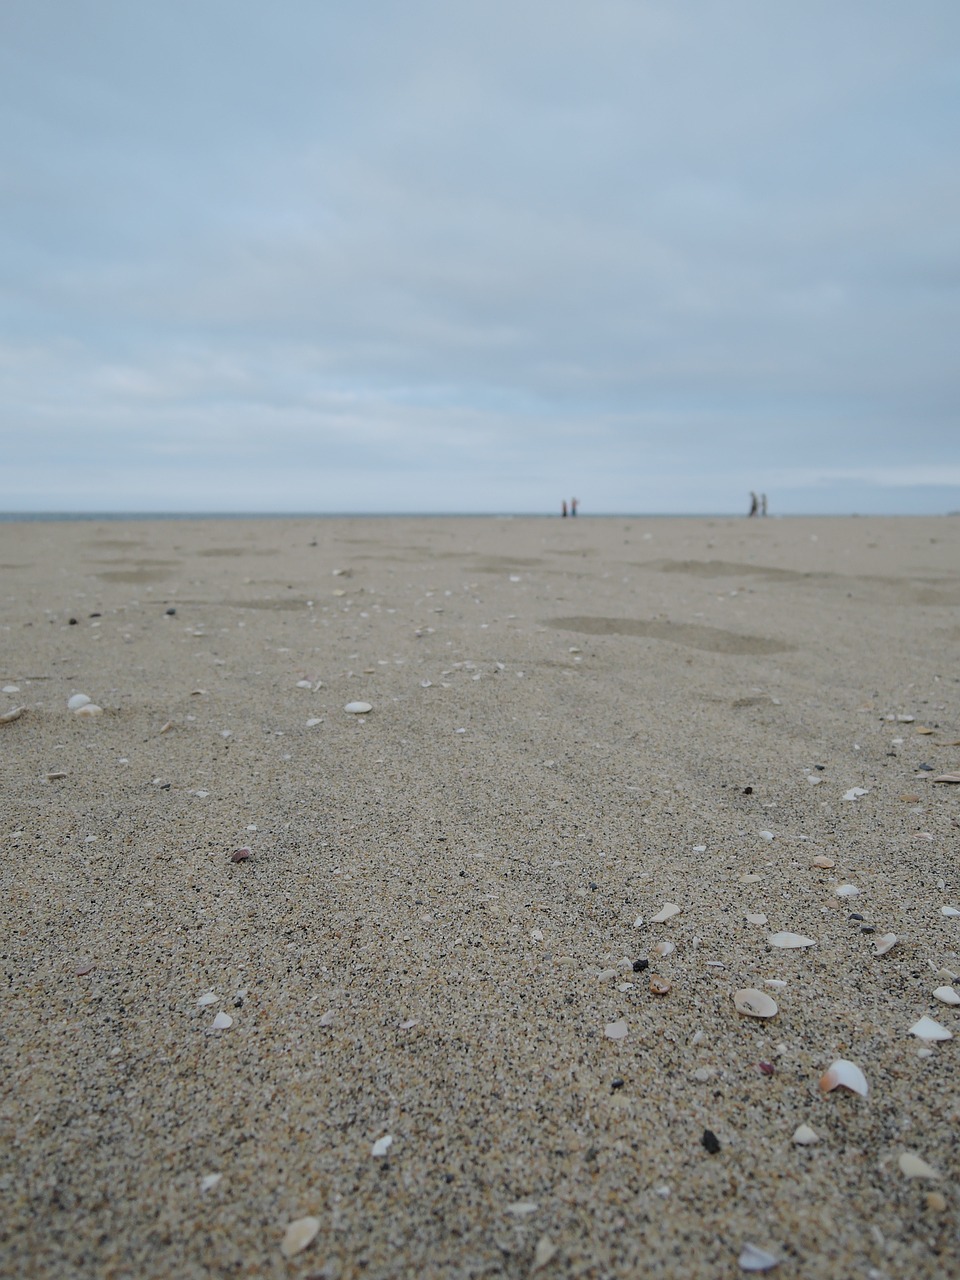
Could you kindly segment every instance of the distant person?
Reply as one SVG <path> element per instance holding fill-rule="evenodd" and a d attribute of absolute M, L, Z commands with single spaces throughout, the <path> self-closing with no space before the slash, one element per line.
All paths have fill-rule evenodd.
<path fill-rule="evenodd" d="M 570 513 L 572 517 L 576 517 L 578 510 L 578 500 L 575 496 L 571 500 L 570 509 Z"/>
<path fill-rule="evenodd" d="M 768 513 L 767 495 L 764 493 L 760 495 L 760 513 L 762 517 L 766 517 Z"/>
<path fill-rule="evenodd" d="M 562 500 L 562 509 L 561 513 L 563 518 L 566 518 L 568 515 L 568 511 L 566 499 Z"/>
<path fill-rule="evenodd" d="M 759 502 L 757 494 L 751 490 L 750 495 L 751 503 L 748 517 L 751 518 L 758 516 Z"/>

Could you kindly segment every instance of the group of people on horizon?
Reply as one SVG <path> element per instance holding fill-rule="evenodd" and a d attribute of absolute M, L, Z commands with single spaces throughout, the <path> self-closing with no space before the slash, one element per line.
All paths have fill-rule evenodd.
<path fill-rule="evenodd" d="M 577 517 L 579 501 L 577 497 L 570 498 L 569 513 L 567 499 L 562 499 L 561 515 L 565 518 L 569 515 L 572 517 Z"/>
<path fill-rule="evenodd" d="M 748 518 L 757 517 L 766 517 L 768 513 L 767 495 L 765 493 L 758 495 L 754 491 L 750 491 L 750 509 L 748 513 Z"/>

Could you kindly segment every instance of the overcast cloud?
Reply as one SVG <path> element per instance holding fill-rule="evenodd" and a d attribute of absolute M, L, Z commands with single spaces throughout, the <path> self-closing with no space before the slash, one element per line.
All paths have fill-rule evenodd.
<path fill-rule="evenodd" d="M 551 511 L 576 492 L 586 512 L 742 511 L 748 488 L 768 491 L 773 512 L 942 511 L 960 507 L 960 7 L 955 0 L 836 0 L 773 4 L 768 0 L 353 0 L 3 0 L 0 24 L 0 510 Z"/>

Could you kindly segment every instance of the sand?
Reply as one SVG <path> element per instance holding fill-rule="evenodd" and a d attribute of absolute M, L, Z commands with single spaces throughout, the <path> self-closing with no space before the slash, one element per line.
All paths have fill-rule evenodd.
<path fill-rule="evenodd" d="M 933 779 L 960 766 L 960 519 L 592 519 L 365 519 L 0 523 L 0 686 L 0 712 L 26 708 L 0 728 L 3 955 L 0 1273 L 28 1277 L 339 1277 L 736 1277 L 748 1242 L 778 1258 L 777 1277 L 958 1276 L 960 1013 L 931 995 L 960 965 L 960 871 L 960 788 Z M 839 1057 L 863 1068 L 870 1095 L 819 1091 L 820 1074 Z M 780 1007 L 770 1021 L 738 1015 L 732 995 L 762 988 Z M 316 1238 L 290 1260 L 280 1250 L 288 1223 L 316 1217 Z M 956 1041 L 926 1046 L 907 1031 L 924 1014 L 953 1030 Z M 926 1159 L 940 1179 L 907 1178 L 898 1165 L 905 1151 Z M 766 940 L 781 929 L 807 935 L 816 946 L 784 952 Z M 104 709 L 84 719 L 65 706 L 80 691 Z M 809 1147 L 791 1141 L 801 1123 L 820 1137 Z M 664 924 L 649 922 L 667 901 L 682 909 Z M 881 957 L 873 944 L 889 930 L 900 942 Z M 349 700 L 370 702 L 368 715 L 346 714 Z"/>

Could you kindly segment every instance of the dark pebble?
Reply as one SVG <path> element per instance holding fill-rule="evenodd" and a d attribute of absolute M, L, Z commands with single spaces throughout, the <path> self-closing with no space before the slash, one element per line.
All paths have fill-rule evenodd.
<path fill-rule="evenodd" d="M 864 934 L 871 934 L 875 933 L 875 928 L 871 926 L 865 924 L 861 926 L 860 932 Z"/>
<path fill-rule="evenodd" d="M 100 612 L 94 612 L 88 615 L 91 619 L 99 618 L 102 616 Z"/>
<path fill-rule="evenodd" d="M 935 768 L 934 766 L 928 763 L 922 763 L 917 766 L 919 770 L 924 771 L 932 772 Z"/>
<path fill-rule="evenodd" d="M 851 913 L 848 917 L 848 921 L 863 921 L 864 917 L 860 914 L 856 913 Z"/>
<path fill-rule="evenodd" d="M 176 609 L 172 607 L 165 610 L 165 616 L 176 616 Z"/>
<path fill-rule="evenodd" d="M 743 795 L 749 795 L 753 793 L 753 786 L 748 786 L 743 789 Z"/>
<path fill-rule="evenodd" d="M 712 1155 L 719 1153 L 721 1149 L 721 1145 L 715 1133 L 709 1129 L 705 1129 L 701 1139 L 701 1143 L 708 1153 Z"/>
<path fill-rule="evenodd" d="M 649 960 L 644 957 L 640 957 L 633 962 L 633 971 L 638 973 L 646 970 L 649 966 Z"/>
<path fill-rule="evenodd" d="M 78 620 L 72 616 L 68 621 L 68 625 L 73 626 L 78 625 Z"/>
<path fill-rule="evenodd" d="M 611 1090 L 617 1090 L 623 1088 L 625 1083 L 622 1078 L 615 1078 L 611 1083 Z"/>
<path fill-rule="evenodd" d="M 595 892 L 600 886 L 595 882 L 589 882 L 589 888 Z"/>

